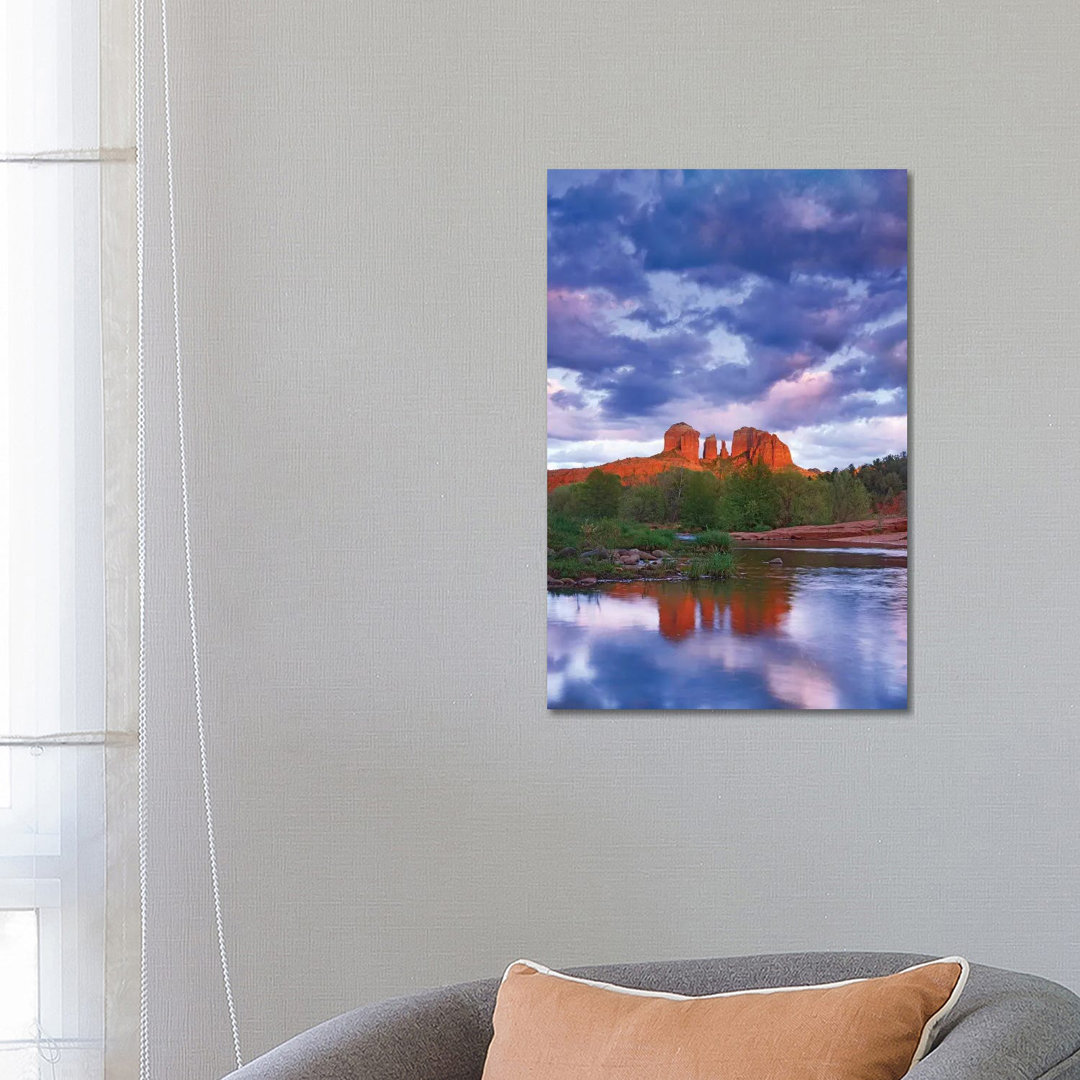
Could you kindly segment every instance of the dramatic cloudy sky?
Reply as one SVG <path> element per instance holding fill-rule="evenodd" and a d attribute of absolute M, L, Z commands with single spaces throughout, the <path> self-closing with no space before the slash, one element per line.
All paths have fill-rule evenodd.
<path fill-rule="evenodd" d="M 548 186 L 548 467 L 591 464 L 660 451 L 664 429 L 680 419 L 730 442 L 735 427 L 752 426 L 779 433 L 801 466 L 828 469 L 906 449 L 907 375 L 907 189 L 904 171 L 835 172 L 679 171 L 550 171 Z"/>

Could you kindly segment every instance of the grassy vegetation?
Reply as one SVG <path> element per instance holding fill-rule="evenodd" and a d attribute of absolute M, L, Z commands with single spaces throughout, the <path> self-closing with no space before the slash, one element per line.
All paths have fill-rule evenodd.
<path fill-rule="evenodd" d="M 565 514 L 549 510 L 548 517 L 547 542 L 549 549 L 557 552 L 568 547 L 581 550 L 580 546 L 582 541 L 581 522 L 573 519 Z"/>
<path fill-rule="evenodd" d="M 588 550 L 603 550 L 638 548 L 642 550 L 664 550 L 671 551 L 680 545 L 673 530 L 610 518 L 595 520 L 577 520 L 564 513 L 553 512 L 548 515 L 548 547 L 557 553 L 570 547 L 577 553 Z"/>
<path fill-rule="evenodd" d="M 735 558 L 729 551 L 715 551 L 710 555 L 692 559 L 686 571 L 687 577 L 691 580 L 725 580 L 731 577 L 735 571 Z"/>
<path fill-rule="evenodd" d="M 722 580 L 734 574 L 735 561 L 731 551 L 732 542 L 729 533 L 715 529 L 702 531 L 690 540 L 681 540 L 673 529 L 610 518 L 588 521 L 576 520 L 565 513 L 551 512 L 548 521 L 548 576 L 562 580 L 592 577 L 602 580 L 629 580 L 667 578 L 680 572 L 695 580 Z M 663 550 L 672 557 L 656 567 L 643 564 L 628 567 L 610 558 L 609 553 L 615 549 Z M 586 554 L 595 551 L 600 555 Z"/>
<path fill-rule="evenodd" d="M 580 557 L 565 557 L 563 558 L 549 558 L 547 568 L 549 576 L 557 578 L 576 578 L 587 576 L 609 579 L 619 576 L 624 568 L 608 560 L 581 559 Z"/>
<path fill-rule="evenodd" d="M 548 560 L 548 577 L 566 580 L 579 580 L 583 578 L 593 578 L 604 581 L 629 581 L 663 579 L 668 579 L 679 572 L 674 563 L 666 562 L 661 565 L 644 565 L 628 567 L 610 561 L 574 558 L 562 558 Z"/>
<path fill-rule="evenodd" d="M 690 541 L 687 545 L 700 552 L 710 552 L 714 551 L 727 552 L 731 550 L 732 542 L 729 533 L 719 530 L 711 529 L 704 531 L 697 535 L 695 541 Z"/>

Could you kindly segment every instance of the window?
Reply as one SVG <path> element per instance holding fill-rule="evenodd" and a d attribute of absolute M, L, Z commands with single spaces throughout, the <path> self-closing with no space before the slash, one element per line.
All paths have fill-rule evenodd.
<path fill-rule="evenodd" d="M 4 63 L 0 179 L 0 330 L 4 363 L 0 383 L 0 823 L 0 1080 L 91 1078 L 104 1075 L 104 806 L 105 594 L 102 397 L 98 0 L 8 0 L 4 7 Z"/>

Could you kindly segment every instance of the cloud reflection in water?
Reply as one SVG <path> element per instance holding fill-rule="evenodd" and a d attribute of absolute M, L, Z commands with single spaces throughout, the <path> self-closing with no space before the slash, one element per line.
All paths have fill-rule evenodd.
<path fill-rule="evenodd" d="M 892 559 L 866 559 L 854 566 L 840 554 L 802 558 L 790 551 L 782 568 L 765 566 L 761 551 L 743 562 L 741 577 L 729 583 L 645 582 L 611 584 L 593 592 L 548 594 L 548 707 L 585 709 L 726 708 L 858 709 L 905 708 L 907 704 L 907 570 Z"/>

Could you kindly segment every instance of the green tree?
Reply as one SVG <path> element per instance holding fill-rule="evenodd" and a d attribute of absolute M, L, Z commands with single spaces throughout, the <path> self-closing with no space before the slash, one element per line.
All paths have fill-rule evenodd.
<path fill-rule="evenodd" d="M 871 515 L 872 501 L 866 489 L 853 471 L 844 471 L 838 473 L 830 484 L 830 508 L 833 523 L 867 519 Z"/>
<path fill-rule="evenodd" d="M 893 454 L 875 459 L 872 463 L 864 465 L 858 470 L 858 478 L 875 502 L 890 499 L 907 490 L 907 453 Z"/>
<path fill-rule="evenodd" d="M 620 517 L 629 521 L 658 523 L 666 520 L 666 504 L 663 492 L 656 484 L 640 484 L 624 487 L 620 505 Z"/>
<path fill-rule="evenodd" d="M 742 531 L 774 528 L 781 515 L 781 497 L 774 473 L 763 463 L 749 465 L 732 473 L 724 483 L 720 496 L 719 526 L 725 529 Z"/>
<path fill-rule="evenodd" d="M 779 514 L 776 521 L 777 527 L 808 524 L 825 524 L 831 522 L 831 508 L 828 482 L 818 480 L 811 476 L 806 476 L 793 469 L 786 469 L 774 474 L 774 484 L 779 500 Z"/>
<path fill-rule="evenodd" d="M 779 502 L 779 511 L 777 519 L 777 526 L 781 527 L 803 523 L 798 520 L 800 516 L 799 509 L 799 504 L 804 492 L 806 478 L 794 470 L 785 470 L 776 474 L 774 482 Z"/>
<path fill-rule="evenodd" d="M 584 517 L 582 494 L 583 483 L 575 483 L 558 487 L 548 493 L 548 506 L 549 514 L 558 514 L 577 519 Z"/>
<path fill-rule="evenodd" d="M 688 481 L 692 474 L 690 470 L 681 468 L 664 471 L 657 479 L 657 485 L 663 494 L 665 502 L 665 521 L 676 522 L 682 519 L 682 504 Z"/>
<path fill-rule="evenodd" d="M 616 474 L 606 473 L 599 469 L 594 469 L 582 485 L 582 513 L 589 518 L 614 518 L 618 515 L 620 499 L 622 494 L 622 481 Z"/>
<path fill-rule="evenodd" d="M 830 487 L 828 483 L 808 476 L 806 485 L 796 500 L 794 511 L 796 524 L 822 525 L 830 523 L 831 519 Z"/>
<path fill-rule="evenodd" d="M 716 527 L 719 521 L 718 479 L 710 472 L 690 473 L 686 481 L 682 502 L 680 519 L 683 526 L 689 528 L 710 529 Z"/>

